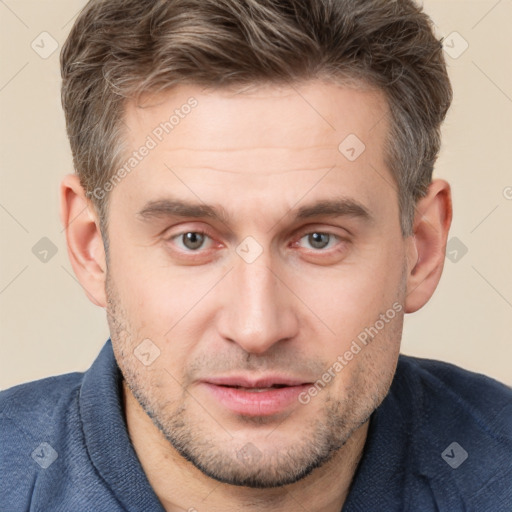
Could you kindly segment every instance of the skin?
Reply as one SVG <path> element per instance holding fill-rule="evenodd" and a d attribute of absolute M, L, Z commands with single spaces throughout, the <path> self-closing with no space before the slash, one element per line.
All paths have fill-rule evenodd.
<path fill-rule="evenodd" d="M 314 81 L 290 87 L 265 86 L 244 91 L 206 90 L 188 84 L 144 101 L 143 109 L 132 102 L 126 106 L 127 146 L 132 151 L 141 146 L 156 127 L 193 95 L 199 104 L 110 193 L 108 222 L 109 249 L 108 266 L 96 212 L 74 174 L 64 178 L 61 188 L 61 210 L 71 263 L 90 300 L 107 310 L 115 356 L 124 376 L 124 408 L 129 434 L 151 485 L 167 511 L 292 510 L 300 506 L 309 511 L 339 511 L 346 498 L 366 439 L 369 417 L 388 392 L 397 364 L 404 314 L 418 310 L 431 298 L 441 275 L 452 212 L 449 185 L 443 180 L 433 180 L 427 195 L 418 202 L 412 236 L 402 237 L 396 187 L 384 160 L 387 129 L 387 102 L 379 91 L 351 89 L 331 83 Z M 233 412 L 215 400 L 201 382 L 203 378 L 236 374 L 254 377 L 276 373 L 314 383 L 367 327 L 373 326 L 394 304 L 398 314 L 305 405 L 298 401 L 281 412 L 267 416 L 249 416 Z M 224 219 L 169 215 L 160 201 L 171 199 L 225 208 Z M 309 218 L 296 218 L 297 209 L 340 197 L 364 208 L 368 217 L 354 213 L 354 207 L 335 216 L 320 212 Z M 349 134 L 356 134 L 367 148 L 355 161 L 349 161 L 337 148 Z M 136 357 L 138 345 L 149 338 L 159 353 L 148 367 Z M 250 264 L 237 253 L 250 235 L 263 252 Z M 207 231 L 203 246 L 191 248 L 181 234 Z"/>

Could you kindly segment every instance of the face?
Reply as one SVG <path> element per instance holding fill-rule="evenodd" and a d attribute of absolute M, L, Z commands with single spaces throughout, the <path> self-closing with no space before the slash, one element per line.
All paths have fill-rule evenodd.
<path fill-rule="evenodd" d="M 128 388 L 174 449 L 208 476 L 224 482 L 254 487 L 271 487 L 295 482 L 332 458 L 357 428 L 365 423 L 387 392 L 395 370 L 401 335 L 405 291 L 406 247 L 400 229 L 397 192 L 385 163 L 386 103 L 381 93 L 312 81 L 297 87 L 264 87 L 242 92 L 185 86 L 146 101 L 142 108 L 130 103 L 126 109 L 127 143 L 127 168 L 111 191 L 108 224 L 110 246 L 107 285 L 109 323 L 115 354 Z"/>

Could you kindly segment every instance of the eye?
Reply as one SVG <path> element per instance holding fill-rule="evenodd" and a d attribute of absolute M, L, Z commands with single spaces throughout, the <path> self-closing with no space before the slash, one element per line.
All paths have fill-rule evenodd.
<path fill-rule="evenodd" d="M 210 237 L 205 233 L 197 231 L 189 231 L 177 235 L 171 238 L 178 245 L 180 249 L 191 251 L 195 251 L 203 247 L 208 239 L 211 241 Z"/>
<path fill-rule="evenodd" d="M 323 232 L 313 232 L 307 234 L 300 238 L 299 245 L 303 245 L 301 243 L 304 239 L 313 249 L 317 250 L 328 249 L 332 248 L 339 239 L 338 237 L 332 234 Z"/>

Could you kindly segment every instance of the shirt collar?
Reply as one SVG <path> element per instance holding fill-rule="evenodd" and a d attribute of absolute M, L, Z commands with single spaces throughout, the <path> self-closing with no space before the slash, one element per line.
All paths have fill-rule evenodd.
<path fill-rule="evenodd" d="M 122 375 L 117 365 L 110 340 L 108 340 L 90 369 L 85 373 L 79 397 L 79 407 L 86 446 L 92 463 L 101 477 L 116 497 L 124 509 L 131 512 L 152 510 L 158 511 L 163 509 L 144 472 L 135 452 L 129 437 L 124 417 L 122 402 Z"/>
<path fill-rule="evenodd" d="M 127 511 L 163 510 L 141 466 L 129 437 L 124 417 L 122 402 L 122 375 L 117 365 L 110 340 L 108 340 L 90 369 L 85 373 L 79 399 L 80 412 L 87 449 L 92 463 L 101 477 Z M 372 415 L 363 453 L 342 511 L 383 509 L 388 510 L 396 508 L 401 501 L 400 490 L 403 486 L 404 472 L 396 470 L 404 466 L 407 423 L 395 389 L 401 385 L 399 378 L 396 374 L 392 387 L 385 399 Z"/>

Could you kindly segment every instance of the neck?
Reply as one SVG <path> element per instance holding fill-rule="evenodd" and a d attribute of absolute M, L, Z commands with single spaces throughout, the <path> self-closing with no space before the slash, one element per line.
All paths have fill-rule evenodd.
<path fill-rule="evenodd" d="M 268 511 L 277 512 L 293 510 L 299 507 L 312 512 L 339 512 L 346 500 L 353 477 L 363 451 L 368 429 L 368 422 L 359 427 L 329 461 L 298 482 L 293 484 L 269 489 L 259 489 L 235 486 L 219 482 L 205 475 L 177 452 L 153 423 L 123 381 L 124 406 L 128 432 L 140 462 L 152 488 L 167 512 L 197 511 L 226 512 L 242 510 L 250 512 Z"/>

